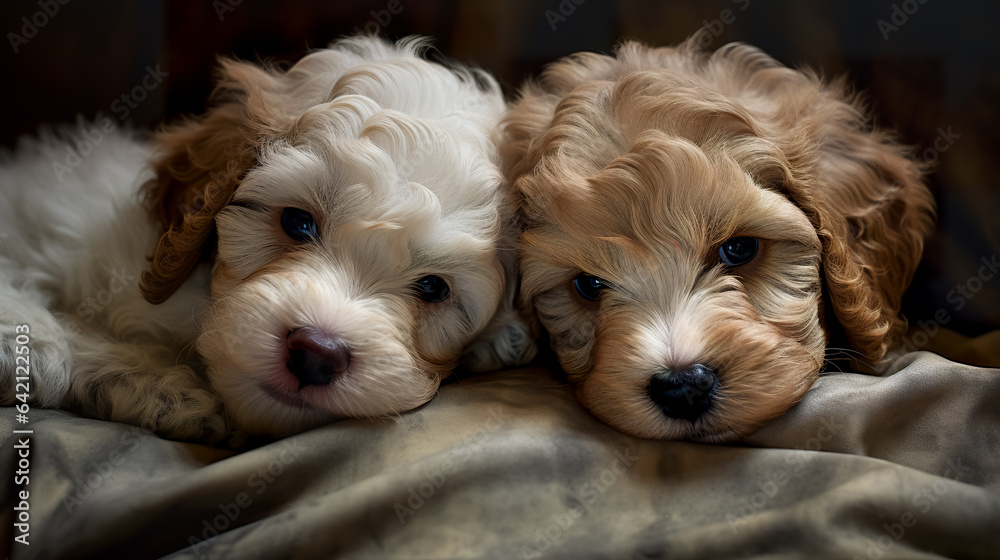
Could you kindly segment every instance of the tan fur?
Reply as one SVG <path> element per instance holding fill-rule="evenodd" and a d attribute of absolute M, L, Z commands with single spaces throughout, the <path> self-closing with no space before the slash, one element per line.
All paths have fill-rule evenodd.
<path fill-rule="evenodd" d="M 701 53 L 691 41 L 674 48 L 650 48 L 626 41 L 612 57 L 582 52 L 547 67 L 539 82 L 527 84 L 505 120 L 504 167 L 520 201 L 522 220 L 522 297 L 535 308 L 563 367 L 578 385 L 578 397 L 595 415 L 622 431 L 644 437 L 724 440 L 743 436 L 796 403 L 816 379 L 824 358 L 825 332 L 835 318 L 864 362 L 878 364 L 906 328 L 898 307 L 922 252 L 922 240 L 933 223 L 933 202 L 922 180 L 923 169 L 886 132 L 871 129 L 862 106 L 841 82 L 826 85 L 812 73 L 790 70 L 753 47 L 732 43 L 711 54 Z M 694 422 L 664 417 L 646 394 L 646 387 L 657 368 L 679 368 L 707 363 L 718 373 L 719 389 L 712 409 Z M 753 262 L 729 269 L 719 261 L 718 247 L 734 236 L 757 236 L 761 247 Z M 576 294 L 571 282 L 581 272 L 598 276 L 614 286 L 593 303 Z M 825 285 L 833 304 L 823 323 L 821 287 Z"/>
<path fill-rule="evenodd" d="M 214 220 L 219 211 L 229 203 L 236 188 L 245 175 L 257 162 L 257 150 L 265 139 L 288 135 L 295 117 L 284 112 L 292 109 L 282 98 L 280 75 L 244 62 L 224 60 L 221 65 L 218 85 L 212 97 L 213 108 L 204 117 L 193 117 L 165 129 L 158 134 L 155 142 L 159 150 L 153 164 L 156 177 L 143 186 L 143 195 L 148 208 L 161 224 L 163 233 L 151 259 L 150 269 L 142 273 L 141 288 L 146 301 L 156 304 L 164 302 L 186 281 L 200 261 L 209 259 L 213 250 Z"/>

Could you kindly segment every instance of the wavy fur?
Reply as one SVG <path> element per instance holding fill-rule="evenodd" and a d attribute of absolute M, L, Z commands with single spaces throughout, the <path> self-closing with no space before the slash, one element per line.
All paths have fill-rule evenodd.
<path fill-rule="evenodd" d="M 163 129 L 149 147 L 125 134 L 112 134 L 61 184 L 47 170 L 79 138 L 45 138 L 25 148 L 0 168 L 4 201 L 0 221 L 15 226 L 13 238 L 0 246 L 0 299 L 3 342 L 0 370 L 3 405 L 13 402 L 14 330 L 21 323 L 32 326 L 33 402 L 78 410 L 95 417 L 138 424 L 174 438 L 219 442 L 236 431 L 281 436 L 341 418 L 394 415 L 425 403 L 465 353 L 470 367 L 491 369 L 531 359 L 534 347 L 514 304 L 517 270 L 513 242 L 513 209 L 492 136 L 505 107 L 497 83 L 482 70 L 446 67 L 421 59 L 426 40 L 409 38 L 394 45 L 372 37 L 355 37 L 310 54 L 286 71 L 230 60 L 223 61 L 211 110 Z M 351 349 L 350 368 L 329 384 L 301 386 L 288 370 L 287 334 L 304 326 L 333 334 Z M 297 242 L 282 231 L 280 215 L 289 206 L 310 212 L 320 233 L 312 242 Z M 447 280 L 452 294 L 442 303 L 425 303 L 414 294 L 414 282 L 429 274 Z M 106 292 L 110 300 L 92 308 L 87 302 Z"/>
<path fill-rule="evenodd" d="M 799 400 L 816 378 L 824 359 L 825 330 L 839 323 L 863 362 L 878 365 L 906 328 L 899 311 L 901 296 L 911 279 L 933 220 L 933 206 L 920 166 L 887 132 L 872 128 L 861 104 L 840 82 L 824 83 L 811 73 L 790 70 L 753 47 L 732 43 L 713 53 L 700 52 L 691 40 L 673 48 L 650 48 L 635 42 L 622 43 L 613 57 L 581 52 L 547 67 L 539 81 L 526 84 L 504 120 L 503 166 L 518 198 L 522 220 L 522 297 L 535 309 L 564 368 L 577 385 L 579 400 L 600 418 L 624 432 L 646 437 L 726 440 L 746 435 Z M 696 421 L 669 419 L 654 405 L 646 391 L 653 374 L 707 363 L 719 377 L 711 408 Z M 719 244 L 734 236 L 757 236 L 762 247 L 753 262 L 728 269 L 719 261 Z M 582 299 L 571 286 L 580 272 L 602 277 L 610 286 L 595 303 Z M 821 287 L 826 286 L 833 312 L 822 314 Z"/>

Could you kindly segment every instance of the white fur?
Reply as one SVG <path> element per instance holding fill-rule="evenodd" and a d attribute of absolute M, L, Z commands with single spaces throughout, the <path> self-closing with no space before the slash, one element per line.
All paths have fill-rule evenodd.
<path fill-rule="evenodd" d="M 29 325 L 33 402 L 43 406 L 72 408 L 93 416 L 145 426 L 171 437 L 216 441 L 229 436 L 233 427 L 252 433 L 282 436 L 340 418 L 390 415 L 421 405 L 435 394 L 441 375 L 465 352 L 472 367 L 486 369 L 527 361 L 535 350 L 513 306 L 511 256 L 504 254 L 506 190 L 491 137 L 504 105 L 495 81 L 481 91 L 471 77 L 419 59 L 420 42 L 406 41 L 394 46 L 372 38 L 354 38 L 307 56 L 270 86 L 280 111 L 294 120 L 294 134 L 277 134 L 260 148 L 256 164 L 236 189 L 232 202 L 217 215 L 218 251 L 214 266 L 204 265 L 161 306 L 145 302 L 136 282 L 161 233 L 139 201 L 138 188 L 150 178 L 151 148 L 126 133 L 110 133 L 79 166 L 57 179 L 53 166 L 79 138 L 79 129 L 27 141 L 0 165 L 0 234 L 9 233 L 0 243 L 0 403 L 14 404 L 14 327 Z M 351 368 L 329 385 L 299 388 L 285 366 L 285 337 L 293 328 L 315 326 L 342 336 L 352 349 Z M 279 216 L 286 206 L 311 211 L 321 231 L 318 243 L 297 244 L 282 232 Z M 430 273 L 448 280 L 453 296 L 440 304 L 427 304 L 413 295 L 413 282 Z"/>

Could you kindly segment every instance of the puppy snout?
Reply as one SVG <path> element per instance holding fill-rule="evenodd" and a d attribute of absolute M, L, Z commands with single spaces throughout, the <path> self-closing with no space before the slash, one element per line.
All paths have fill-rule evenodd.
<path fill-rule="evenodd" d="M 351 359 L 350 347 L 340 338 L 329 334 L 315 327 L 301 327 L 290 332 L 286 341 L 290 356 L 287 366 L 300 382 L 299 389 L 311 385 L 328 385 L 334 376 L 347 370 Z"/>
<path fill-rule="evenodd" d="M 665 415 L 674 418 L 695 422 L 712 405 L 713 393 L 717 380 L 714 370 L 701 364 L 696 364 L 685 368 L 673 370 L 665 369 L 651 378 L 647 390 L 652 401 L 657 404 Z"/>

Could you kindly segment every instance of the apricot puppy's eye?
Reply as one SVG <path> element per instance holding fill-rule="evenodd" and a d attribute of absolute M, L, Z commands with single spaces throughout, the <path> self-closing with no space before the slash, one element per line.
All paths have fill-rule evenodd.
<path fill-rule="evenodd" d="M 595 276 L 587 274 L 580 274 L 572 281 L 575 287 L 581 296 L 588 300 L 593 301 L 597 300 L 600 292 L 609 287 L 603 280 Z"/>
<path fill-rule="evenodd" d="M 281 219 L 281 225 L 284 231 L 293 239 L 300 242 L 307 242 L 313 240 L 318 237 L 317 225 L 312 215 L 308 212 L 301 209 L 288 207 L 282 210 Z"/>
<path fill-rule="evenodd" d="M 721 244 L 719 251 L 719 255 L 722 262 L 731 267 L 739 266 L 748 262 L 753 259 L 757 252 L 758 248 L 758 240 L 754 237 L 732 237 Z"/>
<path fill-rule="evenodd" d="M 447 282 L 438 276 L 429 275 L 419 279 L 416 283 L 416 287 L 417 295 L 424 301 L 430 303 L 438 303 L 447 299 L 450 295 L 450 288 Z"/>

